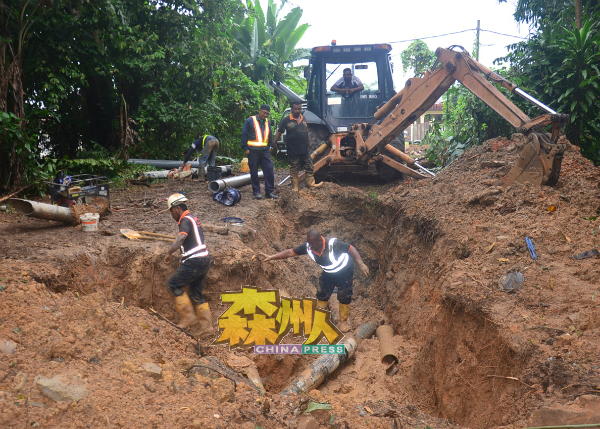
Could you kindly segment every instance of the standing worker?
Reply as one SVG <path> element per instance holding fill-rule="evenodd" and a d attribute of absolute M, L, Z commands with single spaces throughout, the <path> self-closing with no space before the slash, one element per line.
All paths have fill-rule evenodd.
<path fill-rule="evenodd" d="M 307 233 L 307 242 L 291 249 L 288 249 L 273 255 L 259 254 L 265 258 L 263 262 L 288 258 L 308 254 L 323 270 L 319 280 L 316 297 L 318 307 L 325 309 L 328 305 L 328 301 L 336 286 L 338 289 L 337 298 L 339 302 L 340 320 L 338 327 L 342 333 L 348 332 L 351 328 L 348 320 L 353 289 L 354 260 L 365 277 L 369 276 L 369 268 L 365 265 L 356 249 L 351 245 L 338 240 L 334 237 L 323 237 L 317 230 L 313 229 Z"/>
<path fill-rule="evenodd" d="M 278 129 L 274 139 L 276 143 L 285 130 L 286 133 L 285 138 L 287 149 L 287 153 L 293 187 L 293 191 L 299 192 L 299 182 L 298 173 L 300 169 L 305 171 L 307 185 L 311 188 L 317 188 L 323 183 L 315 184 L 313 164 L 309 154 L 309 140 L 307 123 L 302 113 L 302 101 L 292 101 L 290 104 L 291 110 L 291 114 L 287 117 L 282 118 Z"/>
<path fill-rule="evenodd" d="M 201 335 L 213 331 L 211 311 L 208 304 L 204 299 L 202 293 L 205 280 L 210 267 L 210 257 L 204 241 L 203 231 L 199 220 L 190 213 L 186 205 L 187 199 L 183 194 L 177 193 L 170 196 L 167 203 L 170 212 L 174 220 L 178 222 L 179 230 L 176 240 L 167 252 L 164 261 L 169 263 L 172 253 L 181 248 L 182 263 L 167 281 L 167 289 L 174 296 L 176 309 L 182 318 L 178 326 L 185 329 L 199 322 L 201 328 L 194 334 Z M 181 289 L 188 284 L 189 295 Z"/>
<path fill-rule="evenodd" d="M 192 156 L 194 152 L 202 152 L 198 158 L 199 166 L 198 171 L 199 181 L 205 181 L 205 167 L 207 163 L 210 166 L 214 167 L 219 146 L 219 142 L 217 138 L 211 135 L 203 135 L 194 141 L 189 149 L 181 166 L 180 169 L 184 168 L 186 164 Z"/>
<path fill-rule="evenodd" d="M 273 147 L 273 137 L 268 120 L 270 112 L 270 106 L 264 104 L 259 107 L 258 115 L 249 117 L 246 121 L 243 128 L 241 139 L 241 146 L 243 150 L 248 158 L 248 165 L 250 170 L 252 190 L 255 199 L 262 199 L 260 192 L 260 183 L 258 175 L 258 170 L 259 164 L 262 169 L 264 175 L 265 187 L 265 198 L 270 199 L 275 199 L 280 198 L 274 192 L 274 176 L 273 163 L 270 156 L 270 153 Z"/>

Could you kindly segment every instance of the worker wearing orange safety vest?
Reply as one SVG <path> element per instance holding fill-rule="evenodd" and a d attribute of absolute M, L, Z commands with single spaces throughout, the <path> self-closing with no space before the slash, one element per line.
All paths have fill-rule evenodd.
<path fill-rule="evenodd" d="M 270 199 L 276 199 L 279 197 L 274 194 L 274 171 L 270 153 L 273 147 L 273 136 L 268 119 L 270 112 L 270 107 L 264 103 L 259 109 L 258 114 L 247 119 L 244 125 L 241 138 L 241 147 L 248 159 L 248 165 L 250 170 L 252 190 L 255 199 L 261 199 L 263 198 L 260 192 L 260 183 L 258 175 L 258 167 L 260 166 L 264 174 L 265 188 L 265 198 Z"/>
<path fill-rule="evenodd" d="M 213 331 L 211 311 L 202 294 L 204 283 L 210 267 L 210 256 L 204 238 L 201 225 L 197 218 L 192 215 L 185 204 L 188 200 L 183 194 L 177 193 L 170 196 L 167 203 L 170 212 L 174 220 L 178 222 L 179 232 L 174 243 L 169 249 L 164 259 L 168 263 L 171 259 L 171 254 L 181 248 L 182 265 L 167 279 L 167 289 L 174 296 L 176 309 L 181 317 L 178 327 L 187 328 L 199 323 L 199 330 L 194 331 L 194 335 L 201 335 Z M 188 285 L 188 294 L 181 289 Z"/>

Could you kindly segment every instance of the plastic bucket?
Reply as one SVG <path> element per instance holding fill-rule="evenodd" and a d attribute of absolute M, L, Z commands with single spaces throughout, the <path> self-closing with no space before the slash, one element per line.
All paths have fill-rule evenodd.
<path fill-rule="evenodd" d="M 243 158 L 241 162 L 241 172 L 244 173 L 249 173 L 250 171 L 248 163 L 248 158 Z"/>
<path fill-rule="evenodd" d="M 82 227 L 82 232 L 92 232 L 98 230 L 98 224 L 100 215 L 96 213 L 84 213 L 86 214 L 80 215 L 80 219 Z"/>
<path fill-rule="evenodd" d="M 208 166 L 210 167 L 207 167 L 207 179 L 209 182 L 221 179 L 222 169 L 219 167 Z"/>

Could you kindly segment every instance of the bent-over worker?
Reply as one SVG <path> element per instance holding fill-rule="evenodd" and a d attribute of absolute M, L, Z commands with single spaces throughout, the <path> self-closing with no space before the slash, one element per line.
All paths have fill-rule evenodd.
<path fill-rule="evenodd" d="M 198 175 L 200 181 L 205 181 L 205 167 L 207 163 L 210 166 L 214 167 L 219 146 L 219 142 L 217 138 L 211 135 L 203 135 L 194 141 L 188 151 L 180 168 L 183 168 L 195 152 L 197 153 L 201 151 L 198 161 L 199 162 Z"/>
<path fill-rule="evenodd" d="M 369 269 L 362 260 L 358 252 L 352 245 L 343 242 L 334 237 L 323 237 L 317 230 L 313 229 L 307 233 L 307 242 L 291 249 L 288 249 L 273 255 L 259 254 L 266 258 L 262 262 L 289 258 L 308 254 L 311 259 L 321 266 L 322 270 L 316 295 L 318 307 L 325 309 L 328 305 L 328 301 L 336 286 L 338 289 L 337 298 L 339 302 L 340 320 L 338 326 L 341 332 L 348 332 L 351 328 L 348 320 L 353 290 L 354 260 L 365 277 L 369 275 Z"/>
<path fill-rule="evenodd" d="M 199 330 L 193 333 L 200 335 L 213 331 L 212 318 L 210 309 L 202 294 L 204 283 L 210 267 L 210 256 L 204 240 L 203 231 L 199 220 L 190 213 L 186 205 L 187 199 L 183 194 L 177 193 L 170 196 L 167 203 L 170 213 L 179 226 L 179 232 L 174 243 L 167 252 L 164 261 L 169 263 L 172 253 L 181 248 L 182 264 L 168 279 L 166 285 L 169 292 L 174 296 L 176 309 L 181 317 L 178 327 L 187 328 L 199 322 L 200 326 Z M 187 284 L 189 294 L 182 290 Z"/>
<path fill-rule="evenodd" d="M 314 177 L 314 167 L 309 152 L 309 143 L 308 126 L 306 120 L 302 114 L 302 101 L 292 101 L 290 104 L 291 110 L 291 114 L 287 117 L 282 118 L 278 129 L 275 135 L 274 141 L 277 142 L 284 131 L 287 150 L 287 155 L 290 168 L 290 174 L 293 185 L 293 191 L 299 192 L 299 179 L 298 174 L 299 170 L 303 170 L 306 175 L 306 183 L 311 188 L 321 187 L 322 183 L 316 184 Z"/>

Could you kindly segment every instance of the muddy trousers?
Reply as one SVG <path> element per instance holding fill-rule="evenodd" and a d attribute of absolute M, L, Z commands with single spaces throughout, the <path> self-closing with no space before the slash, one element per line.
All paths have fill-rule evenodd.
<path fill-rule="evenodd" d="M 189 285 L 188 295 L 195 306 L 205 303 L 202 293 L 205 279 L 210 267 L 210 256 L 205 257 L 189 258 L 182 263 L 169 278 L 166 283 L 167 289 L 174 297 L 180 296 L 184 293 L 183 289 L 185 285 Z"/>
<path fill-rule="evenodd" d="M 252 190 L 253 194 L 257 194 L 260 193 L 260 180 L 258 176 L 258 167 L 260 166 L 264 175 L 265 189 L 265 193 L 269 194 L 274 192 L 274 169 L 270 154 L 268 149 L 261 151 L 253 151 L 251 150 L 248 156 L 248 163 L 250 171 Z"/>
<path fill-rule="evenodd" d="M 353 289 L 353 276 L 339 279 L 337 278 L 328 276 L 323 273 L 320 277 L 316 297 L 320 301 L 328 301 L 332 294 L 335 287 L 338 288 L 337 298 L 339 303 L 344 304 L 350 304 L 352 299 Z"/>
<path fill-rule="evenodd" d="M 297 174 L 301 169 L 310 175 L 312 175 L 314 171 L 312 160 L 308 154 L 304 154 L 302 155 L 288 155 L 288 160 L 290 173 L 292 176 L 295 172 Z"/>

